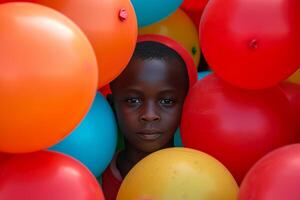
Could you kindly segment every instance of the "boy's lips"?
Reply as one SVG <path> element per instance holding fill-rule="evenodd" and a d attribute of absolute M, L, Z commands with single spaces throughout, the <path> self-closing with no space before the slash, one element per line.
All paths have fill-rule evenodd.
<path fill-rule="evenodd" d="M 158 139 L 162 134 L 162 132 L 156 131 L 140 131 L 142 132 L 138 132 L 137 134 L 140 139 L 146 140 L 150 141 Z"/>

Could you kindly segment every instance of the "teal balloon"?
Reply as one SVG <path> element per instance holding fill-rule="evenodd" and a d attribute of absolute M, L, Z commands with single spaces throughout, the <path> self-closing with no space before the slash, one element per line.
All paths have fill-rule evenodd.
<path fill-rule="evenodd" d="M 131 0 L 132 3 L 134 7 L 137 17 L 138 22 L 138 26 L 141 27 L 149 25 L 159 21 L 167 17 L 177 10 L 178 7 L 182 4 L 183 0 Z"/>
<path fill-rule="evenodd" d="M 175 133 L 174 138 L 174 146 L 177 147 L 183 147 L 183 145 L 181 137 L 179 127 Z"/>
<path fill-rule="evenodd" d="M 204 71 L 202 72 L 198 72 L 198 80 L 200 80 L 213 73 L 210 71 Z"/>
<path fill-rule="evenodd" d="M 117 126 L 115 118 L 112 110 L 109 104 L 103 96 L 99 93 L 97 93 L 92 106 L 88 113 L 83 120 L 75 130 L 67 137 L 62 141 L 49 149 L 60 152 L 71 156 L 83 163 L 96 177 L 100 176 L 105 169 L 111 161 L 115 152 L 117 140 Z"/>

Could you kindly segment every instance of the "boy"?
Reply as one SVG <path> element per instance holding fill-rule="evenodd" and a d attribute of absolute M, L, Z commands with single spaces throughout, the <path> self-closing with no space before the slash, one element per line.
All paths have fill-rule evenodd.
<path fill-rule="evenodd" d="M 144 41 L 138 43 L 132 58 L 128 65 L 121 75 L 110 84 L 112 93 L 110 97 L 111 102 L 116 115 L 119 127 L 125 139 L 125 149 L 117 154 L 109 167 L 103 175 L 103 190 L 107 200 L 112 200 L 116 198 L 118 190 L 123 179 L 134 165 L 149 154 L 155 151 L 173 146 L 173 136 L 180 122 L 183 104 L 190 84 L 189 77 L 190 71 L 194 72 L 196 78 L 196 67 L 192 66 L 195 70 L 188 69 L 186 63 L 176 51 L 161 43 L 150 41 Z"/>

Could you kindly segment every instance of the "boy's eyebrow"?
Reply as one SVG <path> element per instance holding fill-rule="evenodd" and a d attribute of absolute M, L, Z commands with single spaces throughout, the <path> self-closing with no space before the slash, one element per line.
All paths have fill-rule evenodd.
<path fill-rule="evenodd" d="M 142 94 L 145 92 L 141 89 L 137 88 L 128 88 L 124 89 L 125 92 L 129 92 L 130 94 L 130 92 L 135 93 Z M 172 93 L 177 91 L 176 88 L 166 87 L 168 88 L 163 88 L 158 91 L 158 93 Z"/>
<path fill-rule="evenodd" d="M 143 93 L 143 90 L 136 88 L 127 88 L 123 90 L 126 92 L 139 93 Z"/>
<path fill-rule="evenodd" d="M 176 92 L 177 91 L 176 88 L 164 88 L 160 90 L 159 93 L 165 93 L 172 92 Z"/>

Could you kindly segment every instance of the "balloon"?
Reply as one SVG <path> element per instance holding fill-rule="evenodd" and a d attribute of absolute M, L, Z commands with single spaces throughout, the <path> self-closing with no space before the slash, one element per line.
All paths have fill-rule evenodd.
<path fill-rule="evenodd" d="M 186 49 L 190 54 L 192 56 L 196 66 L 198 66 L 200 58 L 200 49 L 199 45 L 198 32 L 195 26 L 189 17 L 182 10 L 178 9 L 175 13 L 171 15 L 167 18 L 159 22 L 149 26 L 144 27 L 139 29 L 139 35 L 154 34 L 163 35 L 172 39 L 176 41 Z"/>
<path fill-rule="evenodd" d="M 69 199 L 76 200 L 104 200 L 103 193 L 96 180 L 90 172 L 85 167 L 75 160 L 65 155 L 53 152 L 42 151 L 28 154 L 18 154 L 12 155 L 8 158 L 0 162 L 0 195 L 2 200 L 17 200 L 21 199 L 40 200 L 65 200 Z"/>
<path fill-rule="evenodd" d="M 107 85 L 106 85 L 103 87 L 99 89 L 99 93 L 100 91 L 102 95 L 106 97 L 107 97 L 107 95 L 112 93 L 110 87 L 108 83 Z"/>
<path fill-rule="evenodd" d="M 52 146 L 73 130 L 87 112 L 93 100 L 97 86 L 97 64 L 94 52 L 88 40 L 78 27 L 70 20 L 52 9 L 32 3 L 9 3 L 0 5 L 0 92 L 0 108 L 1 112 L 0 119 L 0 151 L 16 153 L 37 151 Z"/>
<path fill-rule="evenodd" d="M 295 83 L 300 84 L 300 69 L 298 69 L 293 75 L 288 78 L 288 81 L 291 82 Z"/>
<path fill-rule="evenodd" d="M 17 2 L 34 2 L 37 0 L 0 0 L 0 4 L 3 3 Z"/>
<path fill-rule="evenodd" d="M 281 81 L 287 79 L 291 74 L 297 70 L 300 65 L 299 53 L 300 51 L 300 0 L 279 1 L 261 0 L 211 0 L 207 5 L 202 17 L 200 25 L 200 37 L 202 50 L 207 61 L 211 68 L 223 79 L 239 87 L 250 89 L 262 89 L 277 85 Z"/>
<path fill-rule="evenodd" d="M 145 200 L 155 200 L 177 200 L 181 199 L 190 200 L 194 200 L 198 199 L 205 200 L 214 200 L 218 199 L 227 200 L 235 200 L 237 196 L 238 188 L 237 184 L 232 176 L 226 168 L 222 164 L 212 157 L 204 153 L 195 150 L 183 148 L 170 148 L 158 151 L 148 156 L 137 164 L 128 174 L 125 178 L 118 193 L 117 200 L 138 200 L 136 199 Z"/>
<path fill-rule="evenodd" d="M 174 136 L 174 146 L 177 147 L 183 147 L 182 141 L 180 133 L 180 129 L 178 128 L 175 133 Z"/>
<path fill-rule="evenodd" d="M 181 4 L 181 9 L 183 9 L 189 16 L 193 21 L 197 28 L 198 26 L 199 28 L 200 21 L 203 11 L 205 7 L 208 2 L 208 0 L 184 0 L 182 6 Z"/>
<path fill-rule="evenodd" d="M 11 154 L 8 154 L 0 152 L 0 162 L 4 159 L 9 155 Z"/>
<path fill-rule="evenodd" d="M 198 72 L 198 80 L 200 80 L 213 73 L 210 71 L 201 71 L 203 72 Z"/>
<path fill-rule="evenodd" d="M 223 81 L 215 75 L 209 75 L 197 83 L 191 90 L 187 96 L 183 110 L 181 126 L 181 134 L 184 146 L 205 152 L 213 156 L 224 164 L 228 168 L 239 183 L 250 168 L 255 162 L 267 153 L 276 148 L 295 141 L 295 131 L 292 112 L 289 103 L 287 99 L 279 87 L 257 91 L 240 89 L 232 86 Z"/>
<path fill-rule="evenodd" d="M 183 0 L 142 0 L 144 1 L 138 0 L 131 0 L 132 3 L 134 7 L 137 17 L 138 22 L 138 26 L 141 27 L 157 22 L 167 17 L 175 11 L 181 4 Z"/>
<path fill-rule="evenodd" d="M 134 10 L 129 0 L 53 0 L 37 0 L 37 2 L 55 9 L 66 15 L 76 23 L 77 23 L 89 39 L 94 48 L 97 58 L 99 66 L 99 79 L 98 88 L 100 88 L 107 84 L 119 75 L 126 66 L 131 57 L 135 47 L 137 35 L 137 22 Z"/>
<path fill-rule="evenodd" d="M 300 200 L 300 192 L 299 188 L 300 182 L 300 164 L 299 160 L 300 154 L 300 144 L 295 144 L 278 149 L 269 154 L 256 163 L 254 167 L 250 170 L 242 184 L 238 199 L 239 200 L 281 200 L 285 199 L 292 200 Z"/>
<path fill-rule="evenodd" d="M 288 82 L 284 82 L 279 85 L 287 97 L 289 101 L 291 106 L 294 113 L 296 126 L 297 126 L 297 133 L 298 138 L 297 141 L 300 142 L 300 85 L 298 84 Z"/>
<path fill-rule="evenodd" d="M 106 100 L 102 95 L 98 93 L 94 101 L 93 105 L 91 109 L 87 115 L 78 127 L 66 138 L 58 144 L 51 148 L 52 150 L 64 153 L 69 155 L 75 158 L 85 164 L 96 177 L 100 176 L 101 174 L 106 168 L 112 159 L 116 148 L 117 136 L 117 126 L 114 114 L 109 104 Z"/>

